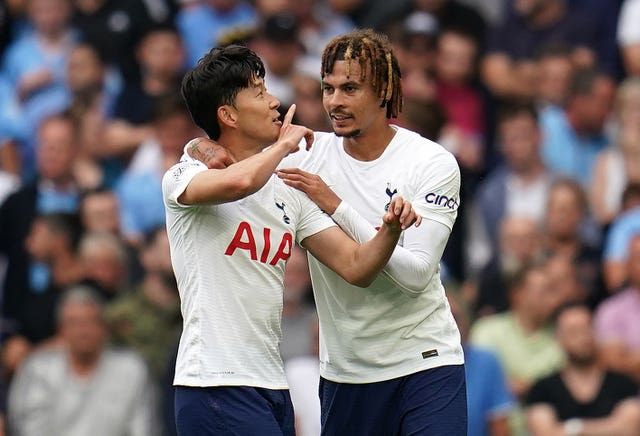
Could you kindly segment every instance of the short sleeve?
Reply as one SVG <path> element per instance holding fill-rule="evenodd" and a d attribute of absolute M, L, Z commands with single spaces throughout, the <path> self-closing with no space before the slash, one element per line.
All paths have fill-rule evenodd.
<path fill-rule="evenodd" d="M 287 187 L 293 196 L 297 197 L 297 202 L 299 209 L 299 219 L 296 231 L 296 242 L 300 243 L 306 238 L 333 226 L 337 226 L 337 224 L 311 200 L 303 193 L 297 190 Z"/>
<path fill-rule="evenodd" d="M 186 207 L 178 202 L 178 198 L 185 190 L 195 175 L 208 169 L 205 164 L 195 160 L 188 160 L 177 163 L 168 170 L 163 177 L 162 183 L 163 199 L 167 207 Z"/>
<path fill-rule="evenodd" d="M 548 387 L 550 378 L 546 377 L 535 382 L 527 394 L 525 398 L 525 404 L 530 406 L 535 404 L 542 403 L 551 403 Z"/>
<path fill-rule="evenodd" d="M 454 156 L 448 152 L 437 155 L 430 163 L 430 174 L 422 175 L 417 175 L 423 179 L 418 188 L 413 203 L 415 210 L 422 215 L 423 219 L 429 219 L 442 223 L 451 230 L 455 222 L 460 204 L 460 171 Z"/>

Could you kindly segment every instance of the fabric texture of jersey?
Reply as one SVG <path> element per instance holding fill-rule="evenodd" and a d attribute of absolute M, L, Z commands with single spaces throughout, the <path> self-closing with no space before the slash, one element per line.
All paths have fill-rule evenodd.
<path fill-rule="evenodd" d="M 424 292 L 409 296 L 384 274 L 380 274 L 370 287 L 361 288 L 348 284 L 332 271 L 310 256 L 310 267 L 320 324 L 320 370 L 323 378 L 340 383 L 366 383 L 382 381 L 445 365 L 458 365 L 464 362 L 459 333 L 448 304 L 438 270 L 431 278 Z M 316 133 L 313 147 L 310 152 L 290 155 L 282 162 L 281 167 L 299 167 L 306 171 L 317 174 L 346 202 L 373 226 L 378 226 L 393 195 L 398 194 L 411 201 L 415 210 L 426 220 L 433 220 L 451 229 L 455 221 L 459 204 L 460 174 L 455 158 L 441 146 L 403 128 L 393 126 L 397 133 L 380 157 L 372 161 L 358 161 L 344 151 L 341 138 L 332 133 Z M 399 245 L 412 229 L 407 229 L 401 237 Z"/>
<path fill-rule="evenodd" d="M 238 201 L 213 205 L 184 206 L 177 199 L 195 175 L 207 169 L 205 165 L 189 157 L 185 152 L 181 161 L 166 172 L 162 181 L 172 262 L 179 288 L 184 327 L 179 346 L 174 384 L 186 386 L 250 386 L 271 389 L 286 389 L 287 385 L 280 353 L 282 294 L 285 265 L 293 244 L 334 225 L 333 221 L 302 193 L 287 186 L 274 176 L 257 192 Z"/>

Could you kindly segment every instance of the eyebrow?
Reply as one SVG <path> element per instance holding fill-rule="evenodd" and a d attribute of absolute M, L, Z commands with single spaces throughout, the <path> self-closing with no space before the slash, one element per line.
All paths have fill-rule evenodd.
<path fill-rule="evenodd" d="M 351 80 L 346 81 L 346 82 L 335 85 L 334 84 L 330 83 L 323 79 L 322 81 L 321 79 L 321 84 L 322 86 L 327 85 L 335 87 L 355 86 L 361 86 L 363 82 L 358 82 Z"/>

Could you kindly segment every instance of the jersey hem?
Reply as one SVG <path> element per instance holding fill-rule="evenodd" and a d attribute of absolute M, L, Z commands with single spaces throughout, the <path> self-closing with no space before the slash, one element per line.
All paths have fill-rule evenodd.
<path fill-rule="evenodd" d="M 444 366 L 455 365 L 464 365 L 464 358 L 458 358 L 453 356 L 449 358 L 443 358 L 428 365 L 422 365 L 415 367 L 381 373 L 375 377 L 358 379 L 359 378 L 342 377 L 329 371 L 323 371 L 321 368 L 320 376 L 325 379 L 336 383 L 359 384 L 382 382 L 410 375 L 419 372 Z M 363 370 L 363 372 L 371 373 L 375 370 L 368 368 Z"/>

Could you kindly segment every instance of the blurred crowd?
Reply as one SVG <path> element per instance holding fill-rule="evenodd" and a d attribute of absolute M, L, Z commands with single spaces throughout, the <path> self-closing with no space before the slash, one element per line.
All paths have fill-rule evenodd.
<path fill-rule="evenodd" d="M 320 55 L 331 38 L 360 26 L 373 28 L 389 35 L 402 70 L 404 109 L 393 121 L 441 144 L 457 157 L 463 181 L 459 214 L 440 268 L 462 334 L 467 363 L 470 435 L 577 435 L 594 426 L 606 435 L 640 435 L 640 122 L 640 0 L 6 0 L 0 4 L 0 286 L 1 321 L 0 436 L 173 435 L 171 382 L 173 363 L 181 327 L 179 301 L 169 255 L 161 191 L 161 176 L 180 156 L 188 139 L 203 135 L 192 122 L 179 93 L 181 75 L 212 47 L 230 43 L 246 43 L 265 60 L 267 89 L 281 101 L 281 111 L 296 103 L 296 122 L 321 131 L 331 130 L 321 102 Z M 317 322 L 304 251 L 296 248 L 288 263 L 283 306 L 283 356 L 291 385 L 299 435 L 319 435 Z"/>

